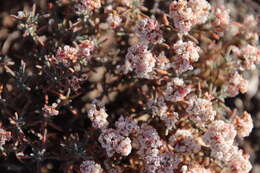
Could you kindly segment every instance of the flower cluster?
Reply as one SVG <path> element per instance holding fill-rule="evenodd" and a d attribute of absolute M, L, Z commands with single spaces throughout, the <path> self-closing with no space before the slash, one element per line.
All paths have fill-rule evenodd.
<path fill-rule="evenodd" d="M 216 111 L 214 111 L 212 104 L 212 102 L 208 100 L 199 98 L 191 98 L 189 101 L 189 105 L 187 109 L 187 111 L 190 115 L 190 119 L 195 122 L 198 126 L 204 126 L 206 122 L 214 120 L 216 115 Z"/>
<path fill-rule="evenodd" d="M 66 45 L 63 47 L 62 48 L 60 47 L 57 52 L 55 58 L 58 62 L 61 62 L 66 63 L 72 61 L 70 62 L 75 62 L 80 59 L 88 59 L 91 57 L 91 53 L 94 49 L 94 44 L 92 41 L 88 41 L 88 40 L 80 44 L 76 47 L 72 47 L 68 45 Z"/>
<path fill-rule="evenodd" d="M 99 107 L 101 108 L 97 109 L 97 105 L 95 104 L 91 104 L 89 109 L 88 112 L 88 116 L 89 118 L 92 122 L 92 126 L 95 128 L 103 129 L 107 127 L 108 125 L 108 120 L 107 122 L 108 114 L 106 112 L 104 107 Z"/>
<path fill-rule="evenodd" d="M 232 119 L 234 125 L 235 125 L 237 132 L 238 136 L 242 138 L 248 136 L 249 136 L 249 135 L 253 128 L 253 122 L 252 118 L 250 114 L 246 112 L 244 112 L 241 117 L 237 116 L 235 116 L 233 120 Z"/>
<path fill-rule="evenodd" d="M 146 41 L 150 43 L 158 43 L 162 42 L 163 39 L 162 32 L 159 27 L 157 20 L 150 18 L 146 18 L 144 19 L 139 21 L 136 28 L 137 32 L 140 36 L 140 40 L 142 41 Z"/>
<path fill-rule="evenodd" d="M 82 162 L 80 166 L 80 169 L 81 173 L 102 173 L 103 171 L 103 170 L 99 164 L 95 163 L 96 162 L 89 160 L 85 160 L 87 161 Z"/>
<path fill-rule="evenodd" d="M 108 157 L 111 157 L 115 154 L 113 153 L 118 153 L 124 156 L 125 156 L 129 155 L 132 149 L 131 142 L 130 138 L 122 136 L 117 130 L 113 129 L 104 129 L 98 139 L 101 144 L 102 147 L 106 150 Z"/>
<path fill-rule="evenodd" d="M 176 59 L 173 65 L 176 72 L 177 73 L 179 74 L 189 70 L 192 70 L 193 68 L 191 64 L 190 63 L 198 61 L 199 57 L 199 52 L 200 48 L 194 45 L 194 43 L 190 41 L 186 42 L 181 41 L 183 40 L 178 40 L 173 46 L 174 49 L 176 54 Z"/>
<path fill-rule="evenodd" d="M 210 124 L 206 132 L 203 136 L 203 141 L 208 145 L 209 145 L 212 151 L 211 152 L 211 156 L 217 159 L 225 161 L 228 161 L 232 155 L 234 151 L 233 151 L 235 147 L 233 146 L 235 137 L 237 133 L 233 124 L 227 123 L 221 120 L 216 120 Z M 229 155 L 225 154 L 228 152 L 226 151 L 229 151 Z"/>
<path fill-rule="evenodd" d="M 205 23 L 207 21 L 211 7 L 209 3 L 205 0 L 191 0 L 189 1 L 185 0 L 181 0 L 179 1 L 173 1 L 170 6 L 170 15 L 173 19 L 174 23 L 174 26 L 178 29 L 180 33 L 185 34 L 187 34 L 191 29 L 193 25 Z"/>
<path fill-rule="evenodd" d="M 150 73 L 152 73 L 154 69 L 156 61 L 156 60 L 152 53 L 148 50 L 148 46 L 141 43 L 140 43 L 129 48 L 126 57 L 125 68 L 126 72 L 131 71 L 135 71 L 138 77 L 143 78 L 150 78 Z"/>

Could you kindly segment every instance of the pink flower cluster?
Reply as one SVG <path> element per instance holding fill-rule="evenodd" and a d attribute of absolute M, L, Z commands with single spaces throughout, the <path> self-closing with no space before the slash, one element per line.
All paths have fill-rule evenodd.
<path fill-rule="evenodd" d="M 221 7 L 215 7 L 214 10 L 214 15 L 215 17 L 212 23 L 213 27 L 216 28 L 216 32 L 222 32 L 226 30 L 230 23 L 229 9 L 228 11 L 224 6 L 219 6 Z"/>
<path fill-rule="evenodd" d="M 236 73 L 230 74 L 230 81 L 229 81 L 225 84 L 223 86 L 223 93 L 224 91 L 223 95 L 231 97 L 233 97 L 239 94 L 239 92 L 243 93 L 247 92 L 248 88 L 248 81 L 243 78 L 238 72 L 234 72 Z"/>
<path fill-rule="evenodd" d="M 234 144 L 234 140 L 237 134 L 235 128 L 232 123 L 227 123 L 221 120 L 214 120 L 209 126 L 206 132 L 203 136 L 203 140 L 206 144 L 210 146 L 211 150 L 211 156 L 219 160 L 226 161 L 230 160 L 230 159 L 237 148 L 232 144 Z"/>
<path fill-rule="evenodd" d="M 57 61 L 60 61 L 66 63 L 70 61 L 75 62 L 79 59 L 82 58 L 90 59 L 89 58 L 91 57 L 91 53 L 94 49 L 94 47 L 95 47 L 93 42 L 88 40 L 80 44 L 76 47 L 73 47 L 66 45 L 62 48 L 59 48 L 57 52 L 55 57 Z"/>
<path fill-rule="evenodd" d="M 140 36 L 140 40 L 142 41 L 146 41 L 150 43 L 159 43 L 163 41 L 162 31 L 161 31 L 158 23 L 157 20 L 150 18 L 145 18 L 141 20 L 140 20 L 137 25 L 137 29 L 136 27 L 137 32 Z"/>
<path fill-rule="evenodd" d="M 237 131 L 238 136 L 242 138 L 248 136 L 249 136 L 249 135 L 253 128 L 253 122 L 252 118 L 250 114 L 246 112 L 244 112 L 241 117 L 237 116 L 234 117 L 232 121 Z"/>
<path fill-rule="evenodd" d="M 187 109 L 186 109 L 189 114 L 189 118 L 198 125 L 198 126 L 203 127 L 206 125 L 206 122 L 212 121 L 214 120 L 216 115 L 216 111 L 214 111 L 212 104 L 213 103 L 209 100 L 204 99 L 200 98 L 192 98 L 189 100 L 189 104 Z"/>
<path fill-rule="evenodd" d="M 106 149 L 106 150 L 108 157 L 111 157 L 115 154 L 113 153 L 118 153 L 122 155 L 122 156 L 126 156 L 130 154 L 131 150 L 132 150 L 131 141 L 129 137 L 125 137 L 120 134 L 117 130 L 110 128 L 111 129 L 106 129 L 102 131 L 101 135 L 100 135 L 98 140 L 103 148 Z"/>
<path fill-rule="evenodd" d="M 133 46 L 128 49 L 128 52 L 126 56 L 125 66 L 125 70 L 126 74 L 128 71 L 134 71 L 139 78 L 150 78 L 156 64 L 156 60 L 152 53 L 148 50 L 148 46 L 144 44 L 140 43 L 138 44 Z"/>
<path fill-rule="evenodd" d="M 193 153 L 197 153 L 201 150 L 201 146 L 194 135 L 191 132 L 191 131 L 183 129 L 178 129 L 175 134 L 170 137 L 169 140 L 169 144 L 173 147 L 176 152 L 180 152 Z"/>
<path fill-rule="evenodd" d="M 186 34 L 191 30 L 192 26 L 196 25 L 197 24 L 202 24 L 206 22 L 208 18 L 211 8 L 210 4 L 205 0 L 189 0 L 191 1 L 184 0 L 180 0 L 178 1 L 173 1 L 170 6 L 170 15 L 173 19 L 174 23 L 174 26 L 178 29 L 180 34 Z"/>
<path fill-rule="evenodd" d="M 117 153 L 123 156 L 126 156 L 130 154 L 132 149 L 131 140 L 128 136 L 132 134 L 137 133 L 139 127 L 136 121 L 128 117 L 124 118 L 122 115 L 115 123 L 116 129 L 111 128 L 107 128 L 108 124 L 107 120 L 106 119 L 108 116 L 103 107 L 98 110 L 97 111 L 96 106 L 94 103 L 89 110 L 89 114 L 88 112 L 89 117 L 93 124 L 92 124 L 95 128 L 99 128 L 103 131 L 102 132 L 99 137 L 98 140 L 103 148 L 105 149 L 108 156 L 108 157 L 112 157 L 115 153 Z"/>
<path fill-rule="evenodd" d="M 169 101 L 176 102 L 183 101 L 186 96 L 191 92 L 191 87 L 185 85 L 183 79 L 179 78 L 173 78 L 173 80 L 172 81 L 167 83 L 165 94 L 165 99 Z"/>
<path fill-rule="evenodd" d="M 191 41 L 185 42 L 183 40 L 179 40 L 173 45 L 173 49 L 174 49 L 176 54 L 176 58 L 173 64 L 173 67 L 177 74 L 180 74 L 186 71 L 194 69 L 193 68 L 191 64 L 192 63 L 198 61 L 200 48 L 198 47 L 192 42 Z"/>
<path fill-rule="evenodd" d="M 96 104 L 91 104 L 89 109 L 88 112 L 88 116 L 89 118 L 92 122 L 92 126 L 95 128 L 103 129 L 107 127 L 109 123 L 108 124 L 107 117 L 108 119 L 108 114 L 106 113 L 105 108 L 101 106 L 98 110 Z"/>

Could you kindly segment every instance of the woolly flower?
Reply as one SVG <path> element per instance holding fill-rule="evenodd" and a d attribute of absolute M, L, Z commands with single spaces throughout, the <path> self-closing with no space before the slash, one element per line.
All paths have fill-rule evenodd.
<path fill-rule="evenodd" d="M 196 153 L 200 151 L 201 149 L 201 147 L 196 140 L 193 135 L 189 130 L 178 129 L 175 134 L 170 137 L 169 141 L 171 146 L 178 152 Z"/>
<path fill-rule="evenodd" d="M 156 129 L 151 126 L 146 124 L 142 124 L 138 135 L 137 140 L 139 143 L 139 147 L 138 154 L 142 155 L 147 152 L 145 151 L 150 148 L 157 148 L 161 146 L 162 144 L 160 137 L 157 132 Z"/>
<path fill-rule="evenodd" d="M 233 156 L 231 158 L 227 163 L 227 167 L 223 169 L 222 173 L 230 172 L 231 173 L 249 173 L 252 168 L 252 166 L 249 160 L 249 156 L 247 155 L 243 155 L 242 151 L 240 150 L 233 154 Z"/>
<path fill-rule="evenodd" d="M 158 43 L 162 42 L 163 39 L 162 32 L 159 27 L 159 25 L 156 19 L 146 18 L 144 18 L 137 23 L 137 27 L 136 28 L 137 32 L 140 36 L 141 37 L 140 40 L 145 40 L 152 43 Z"/>
<path fill-rule="evenodd" d="M 244 69 L 251 70 L 255 69 L 256 67 L 255 65 L 259 63 L 260 59 L 260 49 L 257 47 L 249 45 L 244 46 L 246 47 L 241 48 L 241 52 L 240 53 L 243 60 L 243 61 L 242 65 Z"/>
<path fill-rule="evenodd" d="M 103 170 L 100 165 L 94 162 L 94 161 L 87 160 L 83 162 L 82 163 L 80 166 L 80 172 L 83 173 L 102 173 L 103 171 Z"/>
<path fill-rule="evenodd" d="M 136 121 L 129 117 L 125 117 L 121 116 L 118 121 L 115 122 L 116 129 L 124 136 L 129 136 L 129 134 L 134 133 L 136 133 L 139 129 L 139 127 Z"/>
<path fill-rule="evenodd" d="M 6 131 L 0 127 L 0 149 L 6 142 L 7 141 L 11 139 L 11 132 Z"/>
<path fill-rule="evenodd" d="M 203 127 L 207 121 L 213 121 L 216 115 L 216 113 L 213 109 L 212 102 L 208 100 L 199 98 L 192 98 L 189 100 L 189 104 L 187 110 L 187 111 L 190 115 L 189 114 L 190 119 L 196 123 L 198 125 Z"/>
<path fill-rule="evenodd" d="M 239 94 L 239 92 L 243 93 L 247 92 L 248 88 L 248 81 L 246 81 L 238 72 L 234 72 L 236 73 L 231 74 L 229 80 L 226 84 L 223 85 L 223 95 L 231 97 L 234 97 Z"/>
<path fill-rule="evenodd" d="M 231 152 L 236 134 L 236 131 L 233 125 L 234 124 L 226 123 L 221 120 L 216 120 L 209 125 L 208 129 L 202 138 L 205 143 L 205 144 L 209 145 L 212 151 L 211 156 L 217 159 L 221 160 L 225 160 L 226 154 L 227 151 Z"/>
<path fill-rule="evenodd" d="M 193 25 L 205 23 L 207 21 L 211 7 L 209 3 L 205 0 L 189 0 L 191 1 L 184 0 L 180 0 L 178 1 L 173 1 L 170 5 L 170 15 L 173 19 L 174 23 L 174 26 L 178 29 L 180 33 L 185 34 L 187 34 L 191 29 Z"/>
<path fill-rule="evenodd" d="M 178 40 L 173 46 L 174 51 L 175 50 L 176 55 L 176 59 L 173 66 L 174 66 L 176 73 L 182 73 L 189 70 L 192 70 L 193 68 L 191 65 L 191 63 L 198 61 L 200 48 L 190 41 L 186 42 L 183 42 L 182 40 Z"/>
<path fill-rule="evenodd" d="M 250 114 L 246 112 L 244 112 L 242 116 L 243 117 L 240 117 L 236 116 L 233 120 L 233 124 L 235 125 L 237 132 L 238 136 L 242 138 L 248 136 L 249 136 L 249 135 L 253 128 L 253 122 L 252 118 Z"/>
<path fill-rule="evenodd" d="M 226 28 L 227 30 L 227 28 L 230 23 L 229 9 L 228 11 L 224 6 L 219 6 L 221 7 L 216 7 L 214 11 L 214 13 L 215 19 L 214 19 L 212 24 L 215 29 L 216 27 L 216 31 L 218 32 L 221 32 L 225 30 Z"/>
<path fill-rule="evenodd" d="M 98 109 L 97 108 L 96 104 L 92 104 L 91 103 L 90 108 L 88 111 L 88 116 L 92 122 L 92 126 L 95 128 L 103 129 L 107 127 L 108 125 L 108 123 L 107 119 L 108 115 L 106 112 L 104 107 L 102 107 Z"/>
<path fill-rule="evenodd" d="M 154 56 L 152 54 L 147 48 L 147 45 L 140 43 L 129 48 L 126 56 L 125 67 L 125 72 L 131 71 L 135 71 L 135 72 L 139 78 L 151 78 L 150 73 L 153 72 L 155 66 L 156 60 Z"/>
<path fill-rule="evenodd" d="M 101 144 L 102 147 L 106 150 L 108 157 L 112 157 L 114 153 L 118 153 L 124 156 L 125 156 L 129 155 L 132 149 L 131 142 L 131 140 L 127 137 L 122 136 L 117 130 L 113 129 L 109 128 L 111 129 L 106 129 L 102 131 L 101 135 L 99 136 L 98 140 Z"/>

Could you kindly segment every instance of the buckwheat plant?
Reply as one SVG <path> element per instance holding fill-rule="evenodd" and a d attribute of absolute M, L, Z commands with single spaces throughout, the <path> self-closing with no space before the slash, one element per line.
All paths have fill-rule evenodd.
<path fill-rule="evenodd" d="M 1 154 L 7 158 L 12 154 L 23 164 L 33 165 L 29 172 L 38 172 L 46 168 L 46 162 L 53 162 L 53 172 L 107 173 L 249 173 L 252 168 L 248 151 L 243 148 L 242 141 L 249 135 L 253 128 L 253 120 L 248 112 L 234 109 L 227 106 L 227 100 L 247 92 L 250 86 L 247 77 L 251 70 L 257 70 L 260 59 L 259 34 L 259 19 L 254 12 L 255 7 L 247 5 L 240 0 L 221 1 L 215 0 L 153 0 L 54 0 L 47 3 L 45 8 L 38 4 L 33 5 L 32 9 L 21 11 L 13 15 L 22 40 L 28 45 L 24 55 L 18 58 L 7 54 L 0 64 L 1 68 L 0 72 L 6 74 L 0 84 L 3 88 L 0 93 L 1 116 L 0 123 L 0 144 Z"/>

